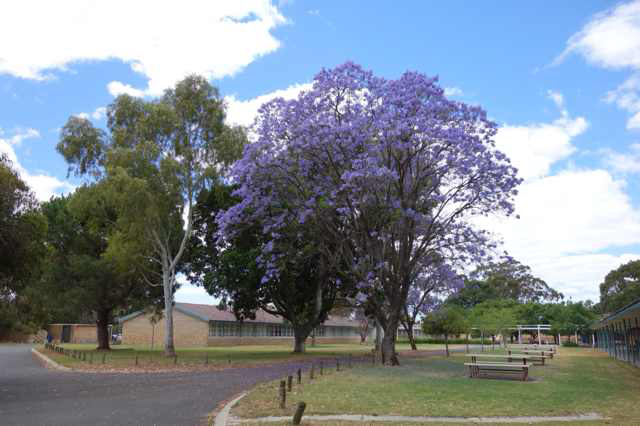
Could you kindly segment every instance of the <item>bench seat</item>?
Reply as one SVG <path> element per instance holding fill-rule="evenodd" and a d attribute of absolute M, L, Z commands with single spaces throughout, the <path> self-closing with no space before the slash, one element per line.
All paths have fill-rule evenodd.
<path fill-rule="evenodd" d="M 469 378 L 480 377 L 481 373 L 504 373 L 511 374 L 516 373 L 520 376 L 522 381 L 526 381 L 528 377 L 528 372 L 531 364 L 505 363 L 500 363 L 484 362 L 480 363 L 476 362 L 477 363 L 465 363 L 464 365 L 469 367 Z"/>

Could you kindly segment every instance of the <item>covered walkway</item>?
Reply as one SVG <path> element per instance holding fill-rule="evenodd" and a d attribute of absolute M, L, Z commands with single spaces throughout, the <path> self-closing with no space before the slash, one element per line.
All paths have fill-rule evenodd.
<path fill-rule="evenodd" d="M 609 355 L 619 360 L 625 361 L 640 368 L 640 299 L 613 313 L 596 324 L 595 329 L 596 345 L 600 350 L 607 351 Z"/>

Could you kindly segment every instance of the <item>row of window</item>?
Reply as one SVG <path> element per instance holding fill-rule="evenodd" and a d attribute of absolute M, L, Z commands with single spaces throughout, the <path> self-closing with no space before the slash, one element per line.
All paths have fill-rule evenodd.
<path fill-rule="evenodd" d="M 294 336 L 293 326 L 283 324 L 244 323 L 220 321 L 209 321 L 209 337 L 239 337 L 243 336 L 248 337 L 289 337 Z M 359 335 L 358 327 L 319 326 L 312 335 L 320 337 L 327 336 L 355 336 Z"/>

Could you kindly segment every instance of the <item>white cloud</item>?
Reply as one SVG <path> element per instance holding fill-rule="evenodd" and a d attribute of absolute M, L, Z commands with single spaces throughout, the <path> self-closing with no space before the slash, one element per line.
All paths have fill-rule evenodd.
<path fill-rule="evenodd" d="M 204 288 L 193 285 L 187 282 L 184 276 L 179 276 L 178 280 L 180 284 L 180 288 L 174 293 L 174 298 L 177 302 L 205 304 L 217 304 L 218 301 L 212 296 L 208 294 Z"/>
<path fill-rule="evenodd" d="M 558 64 L 570 54 L 575 53 L 582 55 L 588 62 L 600 67 L 612 69 L 630 69 L 636 71 L 640 71 L 640 0 L 621 4 L 602 13 L 597 14 L 585 25 L 583 29 L 569 38 L 565 50 L 555 59 L 554 64 Z M 633 114 L 626 124 L 628 129 L 640 129 L 640 78 L 637 74 L 631 76 L 616 89 L 607 93 L 605 97 L 605 102 L 614 103 L 619 107 Z"/>
<path fill-rule="evenodd" d="M 99 107 L 94 110 L 94 111 L 90 113 L 84 112 L 76 114 L 74 115 L 77 117 L 89 120 L 90 118 L 96 121 L 100 120 L 106 116 L 106 111 L 107 111 L 106 107 Z"/>
<path fill-rule="evenodd" d="M 234 96 L 228 96 L 225 98 L 227 105 L 227 122 L 235 125 L 250 126 L 253 122 L 261 105 L 275 98 L 280 97 L 287 99 L 293 99 L 302 91 L 310 90 L 312 86 L 311 82 L 310 83 L 295 84 L 285 89 L 282 89 L 247 100 L 239 100 Z"/>
<path fill-rule="evenodd" d="M 447 97 L 451 97 L 462 96 L 463 94 L 463 90 L 457 87 L 445 87 L 444 90 L 444 95 Z"/>
<path fill-rule="evenodd" d="M 626 80 L 614 90 L 610 91 L 605 95 L 604 100 L 609 103 L 614 103 L 620 108 L 628 111 L 632 115 L 627 122 L 627 129 L 636 129 L 640 128 L 640 74 L 634 74 Z"/>
<path fill-rule="evenodd" d="M 107 86 L 107 90 L 112 96 L 116 97 L 122 94 L 126 94 L 135 97 L 144 97 L 144 90 L 137 89 L 128 84 L 124 84 L 118 81 L 111 81 Z"/>
<path fill-rule="evenodd" d="M 590 63 L 607 68 L 640 68 L 640 0 L 621 4 L 605 12 L 597 14 L 585 25 L 583 29 L 569 38 L 565 50 L 554 62 L 558 63 L 571 53 L 581 54 Z"/>
<path fill-rule="evenodd" d="M 550 123 L 539 123 L 526 126 L 506 125 L 500 127 L 495 139 L 497 148 L 509 156 L 514 166 L 518 168 L 519 176 L 527 180 L 547 175 L 552 164 L 571 155 L 577 149 L 571 144 L 572 139 L 585 131 L 588 127 L 588 123 L 584 117 L 571 118 L 564 106 L 564 99 L 560 93 L 550 91 L 549 96 L 559 108 L 561 117 Z"/>
<path fill-rule="evenodd" d="M 39 80 L 49 78 L 54 70 L 66 70 L 75 63 L 82 61 L 120 60 L 130 65 L 133 70 L 149 79 L 147 88 L 138 88 L 151 95 L 157 95 L 188 74 L 197 73 L 213 79 L 233 75 L 258 58 L 279 48 L 280 42 L 272 35 L 272 29 L 287 22 L 270 0 L 219 0 L 212 2 L 183 0 L 178 7 L 172 2 L 145 0 L 136 1 L 118 0 L 95 2 L 76 0 L 57 2 L 38 0 L 23 0 L 18 2 L 4 2 L 0 16 L 0 39 L 12 42 L 0 44 L 0 71 L 22 78 Z M 125 89 L 127 84 L 122 83 L 115 88 Z"/>
<path fill-rule="evenodd" d="M 0 129 L 0 153 L 6 154 L 9 159 L 22 178 L 34 192 L 37 198 L 41 201 L 49 200 L 53 196 L 73 190 L 74 186 L 68 182 L 62 181 L 55 177 L 44 174 L 33 174 L 26 170 L 19 162 L 13 146 L 18 146 L 24 139 L 38 138 L 40 135 L 36 129 L 17 130 L 10 138 L 3 138 L 3 133 Z"/>
<path fill-rule="evenodd" d="M 624 174 L 631 173 L 640 173 L 640 144 L 632 144 L 628 153 L 622 153 L 612 150 L 604 150 L 603 153 L 605 155 L 604 162 L 607 167 L 616 172 Z"/>

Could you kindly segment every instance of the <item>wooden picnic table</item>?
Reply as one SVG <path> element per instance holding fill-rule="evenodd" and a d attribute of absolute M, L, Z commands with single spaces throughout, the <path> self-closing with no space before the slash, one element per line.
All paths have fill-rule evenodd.
<path fill-rule="evenodd" d="M 531 364 L 509 363 L 472 362 L 463 364 L 469 367 L 469 378 L 480 377 L 481 373 L 489 373 L 493 374 L 497 373 L 504 374 L 512 374 L 516 373 L 520 376 L 522 381 L 526 381 L 528 377 L 528 372 Z"/>
<path fill-rule="evenodd" d="M 549 353 L 540 352 L 532 351 L 516 351 L 508 350 L 508 354 L 515 357 L 526 356 L 534 361 L 538 361 L 541 365 L 545 365 L 545 359 L 549 359 L 553 358 L 553 354 Z"/>
<path fill-rule="evenodd" d="M 524 355 L 512 354 L 466 354 L 467 357 L 471 357 L 472 362 L 477 362 L 477 358 L 493 358 L 506 359 L 507 362 L 522 361 L 523 364 L 526 364 L 528 359 L 538 358 L 537 356 L 533 356 L 522 354 Z"/>

